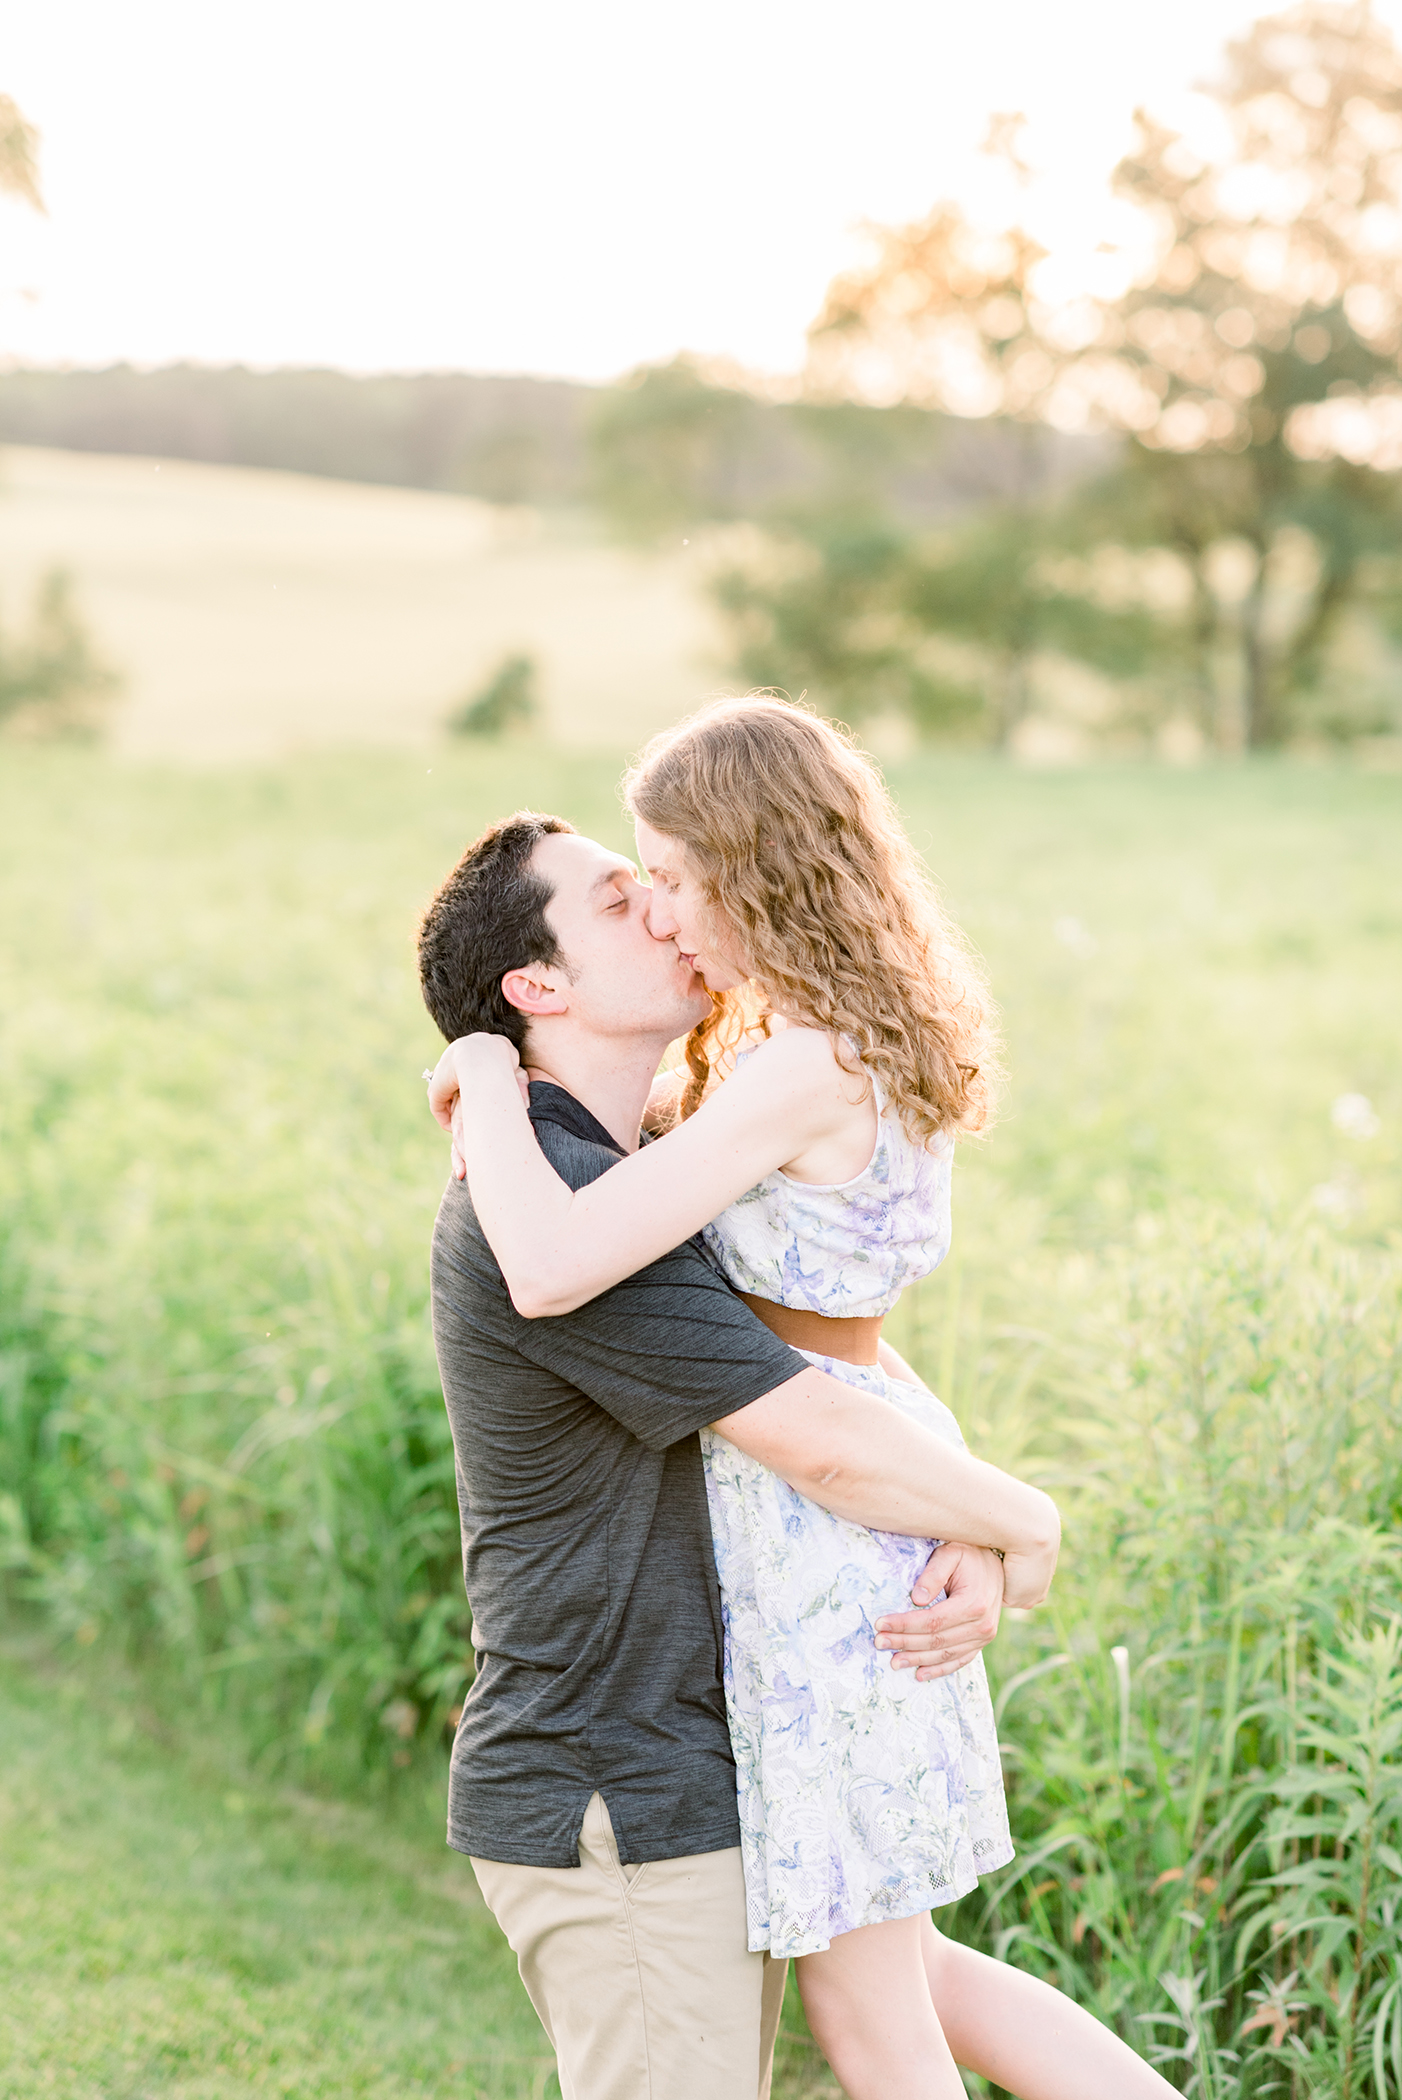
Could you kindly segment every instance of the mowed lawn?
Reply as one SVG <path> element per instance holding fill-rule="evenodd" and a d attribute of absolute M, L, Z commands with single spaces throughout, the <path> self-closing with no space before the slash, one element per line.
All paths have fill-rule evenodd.
<path fill-rule="evenodd" d="M 116 2100 L 156 2093 L 202 2100 L 239 2096 L 462 2095 L 539 2096 L 552 2062 L 516 1975 L 514 1962 L 478 1897 L 468 1863 L 433 1842 L 426 1811 L 388 1814 L 240 1781 L 216 1755 L 162 1753 L 134 1690 L 124 1702 L 110 1688 L 85 1696 L 78 1680 L 23 1672 L 11 1663 L 0 1671 L 0 2086 L 8 2100 L 49 2093 L 63 2100 Z"/>
<path fill-rule="evenodd" d="M 405 1556 L 428 1503 L 395 1503 L 386 1472 L 410 1463 L 391 1435 L 399 1417 L 440 1423 L 425 1316 L 425 1250 L 445 1165 L 417 1075 L 437 1049 L 413 980 L 414 918 L 468 837 L 515 804 L 560 809 L 611 843 L 628 843 L 614 790 L 619 760 L 540 747 L 312 761 L 214 774 L 116 766 L 92 757 L 6 750 L 0 763 L 0 1243 L 10 1298 L 0 1336 L 3 1545 L 46 1662 L 13 1653 L 0 1684 L 1 2093 L 18 2097 L 551 2093 L 553 2074 L 509 1956 L 442 1836 L 442 1714 L 453 1697 L 455 1577 L 440 1474 L 432 1555 Z M 1075 1385 L 1121 1252 L 1171 1266 L 1194 1217 L 1212 1215 L 1232 1234 L 1305 1232 L 1329 1261 L 1383 1260 L 1402 1223 L 1398 1133 L 1402 1120 L 1402 778 L 1278 763 L 1184 774 L 1124 767 L 1040 775 L 932 752 L 891 770 L 905 817 L 989 964 L 1008 1030 L 1009 1099 L 998 1133 L 966 1153 L 957 1178 L 955 1255 L 901 1310 L 896 1329 L 991 1458 L 1028 1452 L 1075 1509 L 1077 1453 L 1117 1489 L 1068 1530 L 1059 1632 L 1009 1625 L 991 1665 L 1003 1685 L 1055 1646 L 1076 1649 L 1089 1694 L 1068 1693 L 1057 1727 L 1115 1705 L 1109 1643 L 1126 1642 L 1137 1673 L 1149 1637 L 1114 1586 L 1114 1538 L 1143 1454 L 1118 1448 L 1115 1396 Z M 829 2089 L 794 2014 L 778 2081 L 785 2099 Z M 380 1709 L 406 1686 L 424 1715 L 406 1770 Z M 1106 1965 L 1091 2002 L 1126 2018 L 1158 1988 L 1147 1958 L 1141 1999 Z M 136 1639 L 168 1657 L 159 1699 L 119 1659 Z M 1094 1945 L 1075 1880 L 1063 1925 L 1068 1965 Z M 1145 1843 L 1145 1890 L 1170 1862 Z M 1057 1783 L 1080 1815 L 1069 1750 Z M 1145 1820 L 1160 1782 L 1144 1764 Z"/>

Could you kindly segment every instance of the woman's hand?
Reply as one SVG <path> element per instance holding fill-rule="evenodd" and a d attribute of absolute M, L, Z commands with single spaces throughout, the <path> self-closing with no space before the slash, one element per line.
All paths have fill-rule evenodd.
<path fill-rule="evenodd" d="M 1058 1556 L 1059 1536 L 1057 1543 L 1044 1546 L 1035 1551 L 1007 1551 L 1004 1561 L 1004 1601 L 1007 1606 L 1022 1609 L 1031 1608 L 1044 1602 L 1050 1591 Z"/>
<path fill-rule="evenodd" d="M 452 1133 L 452 1170 L 456 1179 L 464 1179 L 466 1170 L 461 1141 L 464 1102 L 471 1103 L 475 1082 L 487 1073 L 513 1070 L 522 1099 L 529 1108 L 529 1083 L 514 1045 L 505 1037 L 480 1031 L 454 1040 L 443 1052 L 429 1080 L 428 1095 L 429 1108 L 440 1125 Z"/>
<path fill-rule="evenodd" d="M 515 1070 L 524 1093 L 525 1082 L 516 1048 L 506 1037 L 485 1032 L 476 1032 L 453 1040 L 443 1051 L 429 1081 L 428 1100 L 431 1111 L 442 1127 L 451 1128 L 454 1102 L 460 1094 L 467 1091 L 475 1074 L 501 1066 Z"/>

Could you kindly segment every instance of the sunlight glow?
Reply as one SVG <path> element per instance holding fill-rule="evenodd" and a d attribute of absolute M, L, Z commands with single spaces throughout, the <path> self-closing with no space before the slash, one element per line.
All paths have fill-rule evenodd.
<path fill-rule="evenodd" d="M 891 0 L 859 14 L 833 0 L 718 0 L 704 15 L 626 0 L 502 10 L 479 0 L 407 0 L 392 13 L 365 0 L 249 0 L 236 17 L 167 0 L 52 0 L 8 25 L 3 85 L 40 129 L 48 219 L 0 204 L 0 348 L 22 360 L 200 360 L 551 372 L 598 378 L 687 347 L 769 373 L 795 372 L 827 282 L 859 253 L 861 223 L 916 220 L 945 194 L 990 225 L 1017 211 L 1050 254 L 1040 280 L 1053 303 L 1113 291 L 1126 268 L 1124 222 L 1104 191 L 1137 102 L 1148 102 L 1208 152 L 1218 119 L 1192 87 L 1258 10 L 1237 0 L 1183 0 L 1175 8 L 1129 9 L 1113 0 L 1049 9 L 1039 0 L 1002 0 L 977 11 L 939 0 Z M 992 116 L 1014 110 L 1029 121 L 1001 131 L 1014 159 L 981 153 Z M 1402 27 L 1402 0 L 1383 0 L 1378 12 Z"/>

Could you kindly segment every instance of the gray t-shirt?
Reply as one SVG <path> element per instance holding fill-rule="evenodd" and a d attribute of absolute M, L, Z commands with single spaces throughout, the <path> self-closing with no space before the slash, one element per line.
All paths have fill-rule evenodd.
<path fill-rule="evenodd" d="M 515 1311 L 463 1184 L 452 1181 L 441 1202 L 431 1251 L 434 1335 L 455 1448 L 466 1584 L 476 1630 L 477 1672 L 456 1733 L 449 1788 L 449 1844 L 478 1858 L 555 1867 L 578 1866 L 577 1835 L 590 1794 L 603 1793 L 624 1859 L 636 1863 L 722 1849 L 739 1843 L 733 1766 L 721 1680 L 722 1626 L 697 1429 L 769 1392 L 808 1366 L 750 1313 L 693 1240 L 572 1313 L 528 1322 Z M 606 1130 L 562 1088 L 531 1085 L 531 1118 L 546 1157 L 572 1188 L 583 1187 L 623 1156 Z"/>

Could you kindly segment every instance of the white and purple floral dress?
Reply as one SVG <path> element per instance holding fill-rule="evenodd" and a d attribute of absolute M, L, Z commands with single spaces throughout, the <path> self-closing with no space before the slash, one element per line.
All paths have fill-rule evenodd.
<path fill-rule="evenodd" d="M 710 1430 L 701 1433 L 725 1628 L 725 1687 L 736 1766 L 750 1949 L 781 1957 L 821 1951 L 841 1932 L 952 1902 L 1013 1857 L 992 1707 L 981 1658 L 946 1678 L 920 1683 L 874 1646 L 874 1619 L 911 1607 L 910 1591 L 930 1552 L 930 1542 L 866 1529 L 836 1518 Z M 732 1284 L 751 1295 L 836 1318 L 873 1317 L 890 1311 L 904 1287 L 931 1272 L 949 1249 L 952 1132 L 922 1150 L 878 1096 L 878 1135 L 871 1163 L 850 1182 L 815 1187 L 773 1172 L 706 1227 L 707 1244 Z M 820 1370 L 890 1401 L 952 1444 L 964 1441 L 952 1414 L 927 1388 L 891 1379 L 879 1368 L 809 1355 Z"/>

